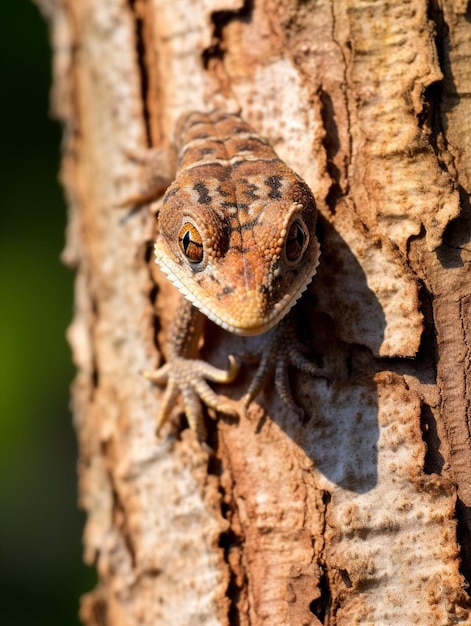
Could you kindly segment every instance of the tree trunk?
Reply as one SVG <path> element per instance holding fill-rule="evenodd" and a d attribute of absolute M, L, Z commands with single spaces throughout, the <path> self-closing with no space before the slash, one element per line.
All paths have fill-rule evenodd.
<path fill-rule="evenodd" d="M 76 311 L 69 335 L 78 372 L 72 393 L 79 447 L 80 503 L 88 515 L 84 536 L 86 562 L 96 563 L 100 584 L 82 600 L 81 615 L 85 625 L 233 625 L 471 624 L 470 603 L 465 590 L 470 573 L 471 487 L 470 388 L 471 297 L 470 278 L 471 99 L 471 30 L 465 1 L 391 1 L 175 0 L 40 0 L 51 24 L 55 71 L 53 106 L 65 129 L 62 177 L 71 211 L 64 259 L 76 269 Z M 139 188 L 142 171 L 129 152 L 146 146 L 166 147 L 171 143 L 176 120 L 184 111 L 218 109 L 237 110 L 311 186 L 320 212 L 321 264 L 301 307 L 299 335 L 321 361 L 330 381 L 292 372 L 295 395 L 309 417 L 302 424 L 268 389 L 244 415 L 241 401 L 253 370 L 217 391 L 239 404 L 240 420 L 208 419 L 208 442 L 215 454 L 202 447 L 184 421 L 165 428 L 177 435 L 156 437 L 154 428 L 162 391 L 141 377 L 141 371 L 157 366 L 175 309 L 176 295 L 151 258 L 155 219 L 146 209 L 123 221 L 119 201 Z M 252 348 L 259 339 L 238 339 L 207 323 L 204 353 L 209 362 L 225 368 L 227 356 Z"/>

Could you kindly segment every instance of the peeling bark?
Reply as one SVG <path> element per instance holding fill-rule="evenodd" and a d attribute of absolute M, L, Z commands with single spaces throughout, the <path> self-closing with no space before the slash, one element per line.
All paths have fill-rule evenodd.
<path fill-rule="evenodd" d="M 64 125 L 63 180 L 70 206 L 65 261 L 76 269 L 76 311 L 69 333 L 77 370 L 72 397 L 79 445 L 80 504 L 86 511 L 85 560 L 98 566 L 99 586 L 82 600 L 81 617 L 86 625 L 182 624 L 219 625 L 470 624 L 468 585 L 471 567 L 470 306 L 470 94 L 471 30 L 465 2 L 323 0 L 298 3 L 279 0 L 176 0 L 40 0 L 50 23 L 54 57 L 53 109 Z M 175 294 L 152 262 L 153 214 L 143 210 L 123 223 L 119 200 L 139 190 L 142 172 L 128 153 L 149 146 L 167 148 L 180 113 L 218 107 L 239 111 L 312 188 L 320 210 L 321 265 L 300 310 L 300 335 L 323 363 L 333 382 L 299 375 L 292 384 L 309 419 L 301 424 L 269 389 L 237 423 L 209 415 L 209 442 L 216 454 L 203 450 L 182 420 L 173 427 L 176 436 L 159 441 L 153 431 L 161 395 L 139 373 L 156 366 L 175 307 Z M 224 367 L 227 355 L 252 348 L 260 339 L 239 339 L 208 323 L 204 354 L 215 365 Z M 220 391 L 239 403 L 251 372 Z"/>

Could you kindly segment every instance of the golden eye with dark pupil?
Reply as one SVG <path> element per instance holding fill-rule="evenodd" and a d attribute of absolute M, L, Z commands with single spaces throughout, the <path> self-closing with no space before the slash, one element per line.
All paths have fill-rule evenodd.
<path fill-rule="evenodd" d="M 286 257 L 289 261 L 294 262 L 300 257 L 306 248 L 307 244 L 307 233 L 299 221 L 294 221 L 290 226 L 285 245 Z"/>
<path fill-rule="evenodd" d="M 193 224 L 189 223 L 185 223 L 180 230 L 179 235 L 179 245 L 182 252 L 191 264 L 199 264 L 203 259 L 203 245 L 202 238 L 200 234 Z"/>

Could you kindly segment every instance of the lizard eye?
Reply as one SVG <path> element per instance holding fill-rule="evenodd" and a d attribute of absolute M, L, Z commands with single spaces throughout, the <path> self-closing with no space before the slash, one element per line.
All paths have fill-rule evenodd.
<path fill-rule="evenodd" d="M 201 235 L 194 225 L 191 223 L 187 222 L 181 227 L 178 238 L 179 245 L 182 252 L 187 259 L 192 264 L 199 264 L 203 259 L 203 244 Z"/>
<path fill-rule="evenodd" d="M 306 224 L 298 218 L 292 222 L 289 228 L 285 244 L 285 252 L 287 261 L 292 264 L 297 262 L 299 260 L 306 249 L 309 242 L 309 233 Z"/>

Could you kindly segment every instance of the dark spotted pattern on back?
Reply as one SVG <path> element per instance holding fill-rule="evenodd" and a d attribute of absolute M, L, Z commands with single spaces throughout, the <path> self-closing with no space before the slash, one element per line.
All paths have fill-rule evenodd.
<path fill-rule="evenodd" d="M 211 204 L 212 199 L 206 186 L 203 182 L 199 181 L 194 184 L 193 188 L 198 194 L 198 202 L 201 204 Z"/>
<path fill-rule="evenodd" d="M 236 115 L 216 111 L 211 113 L 191 113 L 180 120 L 177 132 L 179 157 L 176 180 L 167 191 L 159 215 L 159 235 L 155 246 L 157 260 L 180 290 L 206 314 L 222 325 L 242 334 L 260 333 L 285 315 L 312 276 L 317 265 L 318 249 L 314 234 L 316 212 L 314 200 L 308 186 L 277 155 L 264 139 L 260 138 L 251 127 Z M 284 267 L 283 247 L 289 223 L 298 216 L 312 236 L 301 261 L 303 267 Z M 184 222 L 189 222 L 199 231 L 205 255 L 196 275 L 193 268 L 186 266 L 175 243 Z"/>
<path fill-rule="evenodd" d="M 265 184 L 270 188 L 268 195 L 271 198 L 278 199 L 282 197 L 282 193 L 281 193 L 280 189 L 282 185 L 282 178 L 277 175 L 272 175 L 265 180 Z"/>

